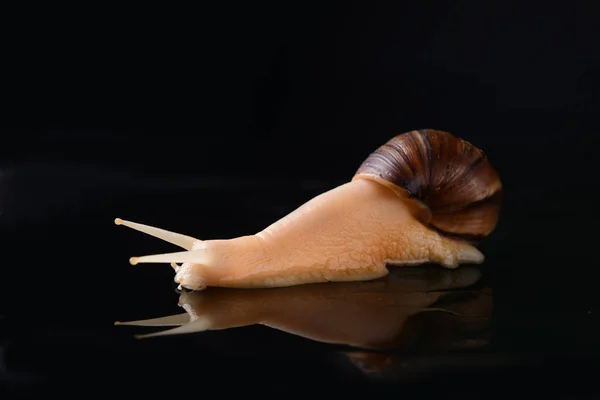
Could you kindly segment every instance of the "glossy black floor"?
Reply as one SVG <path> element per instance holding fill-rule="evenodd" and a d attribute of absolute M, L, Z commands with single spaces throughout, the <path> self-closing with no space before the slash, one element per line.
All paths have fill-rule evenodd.
<path fill-rule="evenodd" d="M 571 393 L 589 385 L 598 351 L 594 295 L 593 261 L 570 254 L 580 239 L 556 235 L 554 225 L 569 226 L 552 209 L 522 207 L 509 200 L 502 225 L 485 246 L 488 261 L 480 267 L 465 267 L 451 273 L 434 266 L 396 270 L 382 282 L 283 289 L 277 292 L 208 290 L 199 294 L 177 293 L 169 265 L 129 266 L 128 257 L 173 250 L 170 245 L 113 224 L 115 215 L 206 238 L 225 238 L 254 232 L 333 184 L 326 182 L 221 179 L 216 183 L 198 177 L 182 179 L 140 176 L 109 168 L 80 170 L 75 167 L 19 164 L 4 171 L 3 186 L 7 191 L 2 238 L 3 248 L 2 379 L 12 389 L 95 387 L 180 390 L 214 384 L 250 385 L 253 390 L 321 386 L 348 389 L 348 384 L 402 384 L 402 390 L 437 390 L 468 390 L 503 381 L 544 389 L 557 385 Z M 183 304 L 191 305 L 194 314 L 214 318 L 240 308 L 248 316 L 261 313 L 257 320 L 225 321 L 221 327 L 230 329 L 192 333 L 188 335 L 137 339 L 132 336 L 168 328 L 113 326 L 114 321 L 138 320 L 184 313 Z M 264 320 L 273 327 L 249 325 Z M 427 292 L 435 293 L 435 298 L 421 298 Z M 442 309 L 436 312 L 424 312 L 429 307 Z"/>
<path fill-rule="evenodd" d="M 598 65 L 592 9 L 516 2 L 443 2 L 436 8 L 409 2 L 341 2 L 287 9 L 277 6 L 218 6 L 201 14 L 177 14 L 170 30 L 135 13 L 70 19 L 63 24 L 28 20 L 18 35 L 3 112 L 0 182 L 0 223 L 2 266 L 0 281 L 0 380 L 3 395 L 116 393 L 182 396 L 246 395 L 380 394 L 486 398 L 524 394 L 558 398 L 587 398 L 596 396 L 599 355 L 596 173 Z M 202 238 L 228 238 L 256 232 L 318 194 L 350 179 L 363 158 L 395 134 L 418 128 L 446 129 L 484 149 L 500 173 L 506 193 L 498 229 L 481 246 L 486 263 L 449 272 L 435 266 L 393 270 L 391 276 L 376 282 L 316 285 L 278 290 L 178 292 L 169 265 L 129 265 L 128 257 L 174 250 L 172 246 L 112 223 L 117 216 Z M 135 335 L 163 331 L 168 327 L 114 326 L 114 322 L 175 316 L 194 333 L 139 339 Z M 203 317 L 218 322 L 218 331 L 202 325 Z M 577 42 L 570 33 L 577 25 Z"/>

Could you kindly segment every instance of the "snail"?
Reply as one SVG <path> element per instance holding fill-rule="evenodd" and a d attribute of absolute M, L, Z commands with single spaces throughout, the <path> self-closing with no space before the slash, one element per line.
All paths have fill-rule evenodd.
<path fill-rule="evenodd" d="M 419 267 L 408 269 L 395 269 L 382 279 L 365 282 L 342 282 L 328 287 L 318 283 L 279 288 L 257 289 L 253 291 L 224 288 L 202 291 L 181 291 L 179 304 L 186 312 L 157 318 L 120 322 L 114 325 L 172 328 L 144 334 L 135 335 L 136 339 L 188 334 L 259 325 L 317 342 L 377 350 L 413 348 L 419 343 L 429 349 L 435 346 L 457 348 L 471 345 L 463 342 L 480 336 L 489 324 L 492 307 L 492 296 L 488 286 L 474 287 L 482 280 L 483 274 L 478 268 L 468 266 L 455 270 Z"/>
<path fill-rule="evenodd" d="M 351 180 L 313 198 L 258 233 L 225 240 L 204 240 L 117 218 L 115 222 L 179 246 L 186 251 L 129 258 L 131 263 L 170 263 L 176 271 L 175 280 L 181 287 L 192 290 L 202 290 L 209 286 L 237 288 L 262 288 L 290 286 L 311 283 L 374 280 L 388 275 L 388 266 L 408 266 L 430 263 L 453 269 L 462 264 L 482 264 L 485 255 L 477 249 L 477 244 L 494 230 L 499 218 L 502 188 L 498 174 L 483 151 L 466 141 L 448 132 L 436 130 L 414 130 L 394 137 L 370 154 L 362 163 Z"/>

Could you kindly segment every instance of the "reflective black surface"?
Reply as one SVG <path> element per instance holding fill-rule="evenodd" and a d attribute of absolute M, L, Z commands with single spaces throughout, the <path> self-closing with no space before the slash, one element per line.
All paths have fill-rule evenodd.
<path fill-rule="evenodd" d="M 214 3 L 201 11 L 97 8 L 89 12 L 30 9 L 5 21 L 0 149 L 0 395 L 73 393 L 83 397 L 92 393 L 189 397 L 293 395 L 428 397 L 509 397 L 596 398 L 599 354 L 597 164 L 599 71 L 597 15 L 591 2 L 558 3 L 509 1 L 385 2 Z M 169 265 L 128 265 L 131 256 L 174 251 L 168 243 L 113 225 L 116 216 L 207 239 L 228 238 L 257 232 L 316 195 L 349 179 L 368 153 L 395 134 L 421 128 L 446 129 L 484 149 L 503 180 L 505 197 L 498 229 L 480 246 L 487 259 L 483 265 L 448 272 L 434 266 L 397 270 L 379 282 L 311 286 L 268 291 L 208 290 L 199 294 L 178 293 Z M 134 335 L 164 331 L 168 327 L 114 326 L 114 321 L 137 321 L 181 314 L 185 322 L 210 319 L 202 332 L 138 339 Z"/>
<path fill-rule="evenodd" d="M 50 207 L 53 194 L 61 200 L 42 215 L 17 211 L 26 207 L 8 197 L 4 210 L 15 210 L 3 224 L 4 262 L 2 376 L 6 387 L 16 391 L 55 388 L 67 391 L 82 387 L 119 388 L 147 393 L 159 388 L 193 387 L 199 382 L 235 379 L 236 385 L 248 385 L 255 390 L 288 390 L 303 381 L 299 391 L 324 386 L 344 393 L 356 385 L 363 389 L 458 393 L 479 393 L 505 379 L 528 387 L 588 391 L 598 352 L 592 290 L 594 283 L 566 265 L 557 265 L 551 258 L 561 254 L 515 250 L 516 241 L 529 233 L 514 231 L 509 235 L 501 224 L 496 236 L 489 239 L 490 253 L 483 266 L 465 266 L 453 271 L 434 266 L 394 268 L 387 278 L 371 282 L 309 285 L 269 290 L 209 289 L 203 292 L 178 292 L 170 266 L 157 264 L 130 266 L 129 256 L 171 250 L 173 246 L 139 233 L 114 226 L 115 214 L 202 237 L 222 238 L 256 231 L 334 183 L 318 182 L 304 188 L 301 182 L 262 180 L 221 186 L 197 178 L 181 182 L 127 177 L 117 170 L 107 170 L 95 175 L 86 170 L 85 181 L 61 166 L 38 168 L 26 165 L 5 171 L 3 184 L 6 189 L 40 187 L 51 173 L 54 187 L 81 187 L 110 175 L 111 181 L 91 187 L 76 209 L 67 204 L 70 196 L 56 192 L 34 202 Z M 170 327 L 114 326 L 114 322 L 151 319 L 180 314 L 184 317 L 177 322 L 192 329 L 187 334 L 137 339 L 136 335 L 165 331 Z M 549 238 L 551 222 L 539 221 L 538 240 Z"/>

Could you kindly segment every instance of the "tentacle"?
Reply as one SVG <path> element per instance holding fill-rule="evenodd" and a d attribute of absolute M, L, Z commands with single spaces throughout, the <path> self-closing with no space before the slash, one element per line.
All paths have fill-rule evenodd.
<path fill-rule="evenodd" d="M 206 264 L 207 260 L 207 253 L 205 249 L 198 249 L 198 250 L 151 255 L 130 258 L 130 262 L 133 266 L 139 263 L 173 263 L 184 262 L 195 264 Z"/>
<path fill-rule="evenodd" d="M 114 222 L 117 225 L 122 225 L 147 234 L 178 246 L 191 251 L 195 243 L 200 242 L 198 239 L 185 235 L 150 226 L 137 223 L 116 218 Z"/>
<path fill-rule="evenodd" d="M 192 322 L 178 327 L 148 334 L 135 335 L 135 338 L 141 339 L 146 338 L 161 336 L 175 335 L 182 334 L 187 334 L 206 331 L 211 329 L 213 325 L 210 319 L 204 317 L 200 317 Z"/>
<path fill-rule="evenodd" d="M 118 325 L 141 326 L 179 326 L 187 324 L 190 322 L 190 315 L 187 313 L 178 314 L 162 317 L 155 318 L 142 320 L 128 321 L 120 322 L 122 321 L 117 321 L 113 324 Z"/>

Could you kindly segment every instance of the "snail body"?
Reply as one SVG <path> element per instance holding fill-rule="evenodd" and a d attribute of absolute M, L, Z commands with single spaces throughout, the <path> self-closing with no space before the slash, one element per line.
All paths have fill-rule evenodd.
<path fill-rule="evenodd" d="M 446 132 L 431 130 L 419 130 L 398 135 L 370 154 L 358 169 L 351 181 L 319 195 L 256 234 L 225 240 L 203 240 L 116 218 L 115 224 L 127 226 L 182 247 L 186 251 L 130 258 L 130 263 L 171 263 L 176 271 L 175 281 L 187 289 L 200 290 L 210 286 L 245 288 L 283 287 L 309 283 L 372 280 L 388 275 L 387 266 L 401 266 L 434 263 L 453 269 L 462 264 L 481 264 L 485 258 L 475 245 L 492 232 L 498 220 L 502 190 L 500 179 L 484 153 L 469 143 Z"/>

